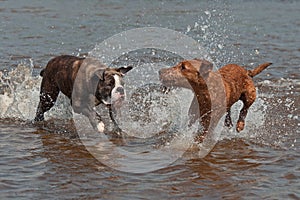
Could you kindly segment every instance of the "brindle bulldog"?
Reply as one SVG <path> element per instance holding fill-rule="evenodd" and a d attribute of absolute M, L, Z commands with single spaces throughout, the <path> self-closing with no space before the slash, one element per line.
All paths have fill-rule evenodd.
<path fill-rule="evenodd" d="M 100 115 L 94 110 L 94 107 L 102 103 L 108 106 L 110 117 L 114 124 L 116 131 L 120 132 L 121 131 L 113 117 L 113 109 L 121 105 L 123 100 L 125 99 L 125 94 L 122 79 L 125 73 L 132 69 L 132 67 L 110 68 L 107 67 L 96 60 L 91 58 L 83 58 L 68 55 L 64 55 L 53 58 L 49 61 L 45 69 L 42 70 L 40 74 L 43 77 L 40 92 L 40 100 L 36 114 L 35 121 L 44 121 L 44 113 L 51 109 L 55 103 L 60 91 L 70 99 L 74 112 L 83 114 L 83 115 L 87 116 L 92 126 L 100 132 L 104 131 L 105 127 Z"/>

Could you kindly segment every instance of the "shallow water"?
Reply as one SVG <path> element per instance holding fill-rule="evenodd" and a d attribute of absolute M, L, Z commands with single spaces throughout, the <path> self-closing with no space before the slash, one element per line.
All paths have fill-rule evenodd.
<path fill-rule="evenodd" d="M 2 73 L 0 83 L 0 145 L 0 199 L 155 199 L 287 199 L 300 199 L 299 119 L 300 87 L 299 77 L 300 39 L 300 30 L 299 17 L 300 5 L 298 1 L 215 1 L 204 2 L 192 1 L 175 1 L 145 2 L 121 1 L 103 2 L 95 1 L 49 2 L 32 0 L 16 2 L 3 0 L 0 5 L 1 30 L 0 69 Z M 263 62 L 274 62 L 271 66 L 254 79 L 258 89 L 258 98 L 248 113 L 245 130 L 238 134 L 234 130 L 222 129 L 217 143 L 209 154 L 203 158 L 197 158 L 194 152 L 186 153 L 168 167 L 151 172 L 138 174 L 122 172 L 106 166 L 92 156 L 76 135 L 76 127 L 71 119 L 72 113 L 67 100 L 61 95 L 57 104 L 46 116 L 46 122 L 36 125 L 31 124 L 38 101 L 40 78 L 36 75 L 52 56 L 63 54 L 85 55 L 105 39 L 123 31 L 147 26 L 151 26 L 167 28 L 184 33 L 197 41 L 207 49 L 208 55 L 215 63 L 218 68 L 226 63 L 233 62 L 253 67 Z M 151 51 L 127 55 L 115 65 L 132 64 L 146 66 L 150 65 L 171 66 L 181 59 L 175 56 Z M 233 110 L 233 118 L 237 119 L 238 109 L 242 106 L 238 103 Z M 153 145 L 145 141 L 145 146 Z M 141 163 L 141 167 L 148 168 Z"/>

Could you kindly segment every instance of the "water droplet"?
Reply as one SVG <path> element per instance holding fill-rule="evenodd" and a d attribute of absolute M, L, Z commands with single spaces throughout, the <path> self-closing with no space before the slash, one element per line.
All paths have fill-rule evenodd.
<path fill-rule="evenodd" d="M 211 16 L 211 12 L 209 11 L 204 11 L 204 12 L 208 17 L 210 20 Z"/>
<path fill-rule="evenodd" d="M 189 24 L 187 27 L 186 33 L 190 32 L 191 30 L 191 26 Z"/>

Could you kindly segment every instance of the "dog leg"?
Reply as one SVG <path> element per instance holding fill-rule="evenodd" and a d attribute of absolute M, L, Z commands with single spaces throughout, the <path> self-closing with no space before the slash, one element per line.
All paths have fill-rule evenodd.
<path fill-rule="evenodd" d="M 44 119 L 44 113 L 51 109 L 55 103 L 59 93 L 59 89 L 57 87 L 50 92 L 41 92 L 40 96 L 40 100 L 38 106 L 36 114 L 34 121 L 43 121 Z"/>
<path fill-rule="evenodd" d="M 101 116 L 97 113 L 99 112 L 94 111 L 95 113 L 96 118 L 95 116 L 96 120 L 97 122 L 98 120 L 98 125 L 97 123 L 96 127 L 99 132 L 104 132 L 105 128 L 105 126 L 102 120 L 101 121 Z"/>
<path fill-rule="evenodd" d="M 252 104 L 253 104 L 256 98 L 256 92 L 254 84 L 252 84 L 248 87 L 248 91 L 247 91 L 241 96 L 240 100 L 242 100 L 244 105 L 240 113 L 236 128 L 237 132 L 239 132 L 243 130 L 245 125 L 245 119 L 247 115 L 248 111 L 248 110 Z"/>
<path fill-rule="evenodd" d="M 81 113 L 86 116 L 87 116 L 92 126 L 95 130 L 97 130 L 102 133 L 103 131 L 104 133 L 105 127 L 105 126 L 102 120 L 100 115 L 95 111 L 93 109 L 87 108 L 86 108 L 82 110 L 79 108 L 75 108 L 73 107 L 74 112 Z"/>
<path fill-rule="evenodd" d="M 245 125 L 245 119 L 248 111 L 248 107 L 244 106 L 240 112 L 239 118 L 236 126 L 236 131 L 239 132 L 243 130 Z"/>
<path fill-rule="evenodd" d="M 119 136 L 121 136 L 121 133 L 122 131 L 119 127 L 117 123 L 114 118 L 113 113 L 114 115 L 114 111 L 112 107 L 113 106 L 109 106 L 109 114 L 114 126 L 114 130 L 112 131 L 114 132 Z"/>
<path fill-rule="evenodd" d="M 230 128 L 234 126 L 233 125 L 231 117 L 231 112 L 230 107 L 228 111 L 227 109 L 227 114 L 226 115 L 224 124 L 225 126 Z"/>
<path fill-rule="evenodd" d="M 196 121 L 197 120 L 200 118 L 199 108 L 199 104 L 197 99 L 195 95 L 191 103 L 188 114 L 189 118 L 189 126 L 193 125 Z"/>

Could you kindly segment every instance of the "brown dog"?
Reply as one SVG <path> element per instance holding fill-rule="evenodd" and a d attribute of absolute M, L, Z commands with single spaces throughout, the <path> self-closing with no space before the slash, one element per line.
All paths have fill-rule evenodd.
<path fill-rule="evenodd" d="M 41 71 L 42 80 L 40 92 L 40 100 L 36 114 L 35 121 L 40 121 L 44 120 L 44 113 L 51 109 L 55 103 L 60 91 L 70 99 L 74 112 L 83 114 L 88 117 L 92 126 L 102 132 L 104 131 L 104 125 L 99 114 L 93 108 L 101 103 L 102 103 L 108 106 L 110 116 L 117 130 L 120 131 L 115 121 L 112 116 L 112 105 L 119 105 L 125 97 L 122 79 L 125 73 L 132 69 L 132 67 L 108 68 L 95 59 L 89 58 L 83 58 L 67 55 L 63 55 L 54 58 L 49 61 L 45 69 Z"/>
<path fill-rule="evenodd" d="M 194 90 L 195 96 L 190 109 L 190 113 L 193 112 L 195 103 L 199 104 L 199 114 L 198 118 L 201 118 L 201 122 L 204 128 L 204 135 L 207 130 L 210 122 L 211 102 L 211 98 L 207 84 L 208 82 L 213 83 L 215 78 L 220 74 L 225 92 L 227 116 L 225 118 L 225 125 L 229 127 L 233 127 L 230 114 L 230 109 L 233 104 L 239 100 L 243 102 L 244 106 L 240 112 L 239 118 L 235 129 L 239 132 L 243 130 L 245 125 L 245 120 L 249 107 L 252 105 L 256 98 L 256 90 L 252 78 L 273 63 L 265 63 L 252 70 L 247 70 L 242 67 L 235 64 L 229 64 L 223 67 L 216 72 L 212 72 L 213 65 L 209 61 L 198 59 L 191 60 L 185 60 L 173 67 L 165 69 L 161 69 L 159 72 L 161 82 L 166 86 L 182 87 Z"/>

